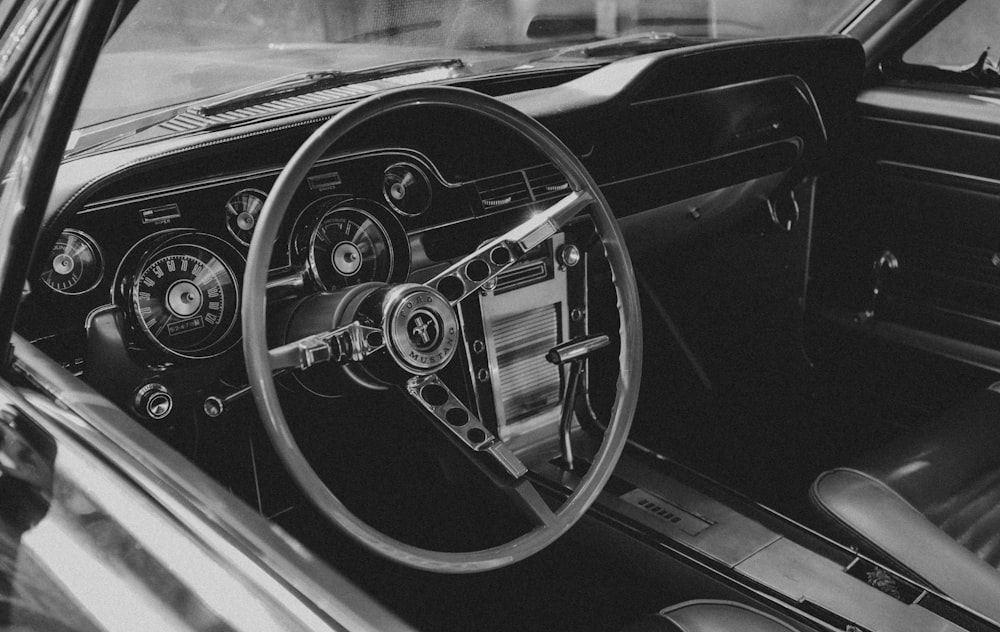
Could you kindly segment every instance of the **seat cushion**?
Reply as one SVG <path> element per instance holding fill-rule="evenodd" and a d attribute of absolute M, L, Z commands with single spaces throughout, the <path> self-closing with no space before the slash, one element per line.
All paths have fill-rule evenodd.
<path fill-rule="evenodd" d="M 940 591 L 993 618 L 1000 618 L 1000 500 L 1000 393 L 986 389 L 963 404 L 946 412 L 932 427 L 899 440 L 850 467 L 838 468 L 822 473 L 811 487 L 811 499 L 822 511 L 861 540 L 881 552 Z"/>
<path fill-rule="evenodd" d="M 750 607 L 735 602 L 710 600 L 700 600 L 687 602 L 666 608 L 655 615 L 650 616 L 625 629 L 623 632 L 796 632 L 796 629 L 772 616 Z"/>

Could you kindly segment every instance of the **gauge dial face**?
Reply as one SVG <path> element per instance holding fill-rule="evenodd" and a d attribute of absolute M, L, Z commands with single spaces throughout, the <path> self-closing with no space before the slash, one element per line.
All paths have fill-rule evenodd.
<path fill-rule="evenodd" d="M 165 247 L 149 256 L 137 275 L 132 290 L 132 307 L 140 328 L 160 348 L 178 356 L 189 358 L 205 358 L 224 352 L 235 343 L 235 326 L 239 311 L 237 281 L 232 269 L 212 250 L 199 245 L 181 243 Z"/>
<path fill-rule="evenodd" d="M 41 280 L 48 287 L 58 293 L 69 295 L 77 295 L 94 288 L 100 281 L 103 276 L 104 269 L 102 256 L 95 242 L 84 233 L 74 230 L 66 230 L 60 236 L 49 254 L 46 267 L 41 274 Z"/>
<path fill-rule="evenodd" d="M 421 214 L 429 208 L 431 201 L 431 189 L 429 181 L 423 171 L 414 165 L 406 163 L 396 163 L 386 169 L 383 178 L 383 195 L 391 207 L 401 214 L 408 216 L 413 216 Z"/>
<path fill-rule="evenodd" d="M 254 189 L 244 189 L 233 195 L 227 203 L 225 208 L 227 216 L 226 220 L 228 229 L 235 239 L 245 246 L 249 246 L 259 215 L 266 199 L 266 195 L 262 192 Z"/>
<path fill-rule="evenodd" d="M 309 244 L 309 264 L 315 279 L 326 291 L 372 281 L 389 281 L 393 268 L 393 250 L 383 226 L 370 215 L 357 209 L 346 208 L 330 211 L 321 218 L 312 233 Z"/>

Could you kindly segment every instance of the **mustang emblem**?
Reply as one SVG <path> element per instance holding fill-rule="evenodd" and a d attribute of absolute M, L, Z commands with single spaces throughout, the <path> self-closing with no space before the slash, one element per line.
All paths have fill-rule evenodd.
<path fill-rule="evenodd" d="M 410 342 L 417 348 L 421 350 L 429 349 L 433 347 L 437 344 L 440 332 L 437 324 L 433 317 L 425 313 L 417 313 L 410 320 L 408 327 Z"/>

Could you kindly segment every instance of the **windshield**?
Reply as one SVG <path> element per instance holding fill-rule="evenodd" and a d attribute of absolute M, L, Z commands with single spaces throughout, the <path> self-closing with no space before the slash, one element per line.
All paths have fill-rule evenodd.
<path fill-rule="evenodd" d="M 140 0 L 105 46 L 77 120 L 78 128 L 232 91 L 291 73 L 318 70 L 354 70 L 392 62 L 431 58 L 460 58 L 471 74 L 548 64 L 593 63 L 591 58 L 554 55 L 563 47 L 639 33 L 670 33 L 697 40 L 828 32 L 836 29 L 866 4 L 868 0 Z"/>

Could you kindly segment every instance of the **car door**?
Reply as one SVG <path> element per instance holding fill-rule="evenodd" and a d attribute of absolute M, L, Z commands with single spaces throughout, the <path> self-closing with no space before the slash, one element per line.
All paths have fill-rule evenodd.
<path fill-rule="evenodd" d="M 873 417 L 904 426 L 912 426 L 934 411 L 995 380 L 1000 367 L 1000 89 L 995 34 L 1000 31 L 1000 4 L 986 0 L 932 3 L 912 30 L 870 58 L 868 86 L 859 96 L 856 125 L 848 151 L 851 159 L 834 166 L 832 175 L 822 181 L 817 206 L 809 284 L 810 355 L 846 397 L 868 400 Z"/>

